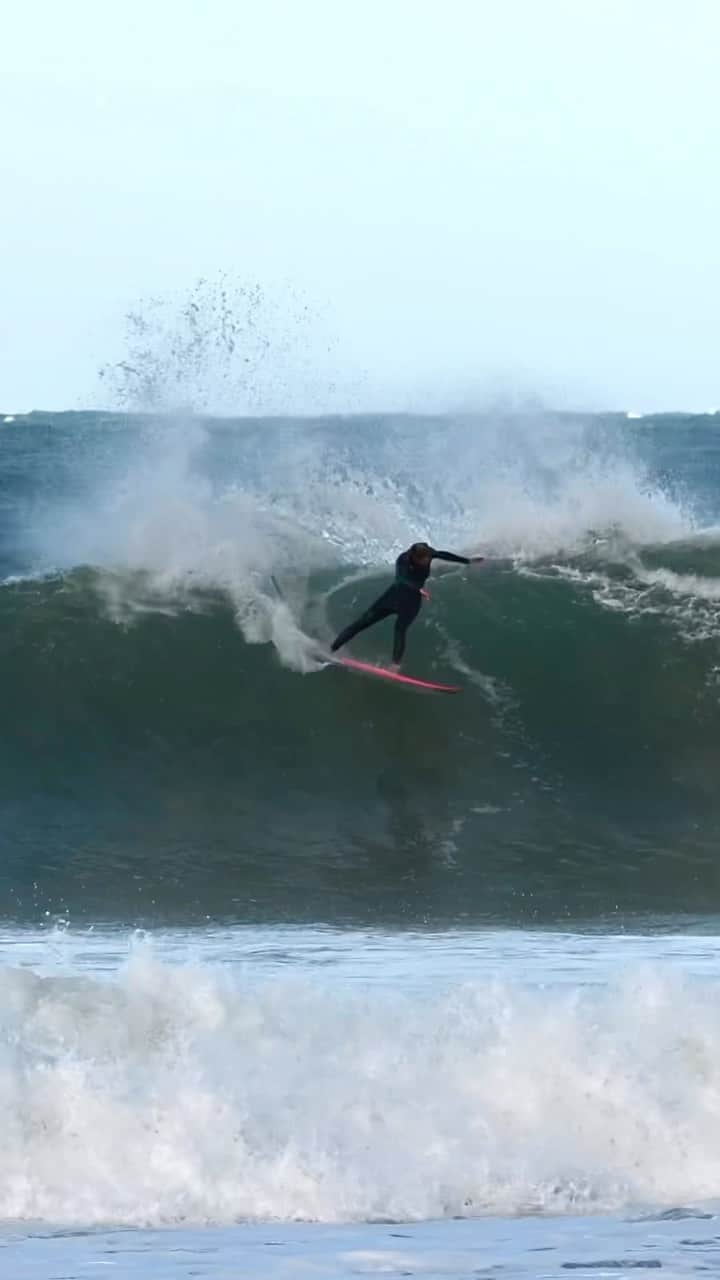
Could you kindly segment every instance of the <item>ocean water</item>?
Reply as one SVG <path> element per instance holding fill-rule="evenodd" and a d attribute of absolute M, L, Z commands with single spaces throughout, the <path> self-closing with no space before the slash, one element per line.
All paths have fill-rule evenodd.
<path fill-rule="evenodd" d="M 718 1268 L 720 1184 L 718 765 L 720 761 L 720 452 L 717 417 L 519 414 L 234 420 L 165 414 L 37 413 L 0 419 L 0 1087 L 0 1274 L 11 1276 L 258 1276 L 627 1274 L 645 1268 L 679 1276 Z M 414 538 L 488 557 L 482 566 L 432 572 L 432 599 L 409 634 L 406 671 L 462 684 L 459 698 L 422 697 L 322 666 L 316 650 L 386 585 L 394 556 Z M 388 659 L 390 623 L 355 641 L 358 657 Z"/>

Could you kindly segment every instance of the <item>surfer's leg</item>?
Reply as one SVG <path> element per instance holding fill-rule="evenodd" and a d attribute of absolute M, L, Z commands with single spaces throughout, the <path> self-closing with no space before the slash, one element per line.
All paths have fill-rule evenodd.
<path fill-rule="evenodd" d="M 397 610 L 398 615 L 395 626 L 393 651 L 392 660 L 394 665 L 399 665 L 404 655 L 407 629 L 416 618 L 422 603 L 422 597 L 419 591 L 403 591 Z"/>
<path fill-rule="evenodd" d="M 358 634 L 395 612 L 396 606 L 393 600 L 388 599 L 389 593 L 386 592 L 355 621 L 340 632 L 331 645 L 331 651 L 335 652 Z"/>

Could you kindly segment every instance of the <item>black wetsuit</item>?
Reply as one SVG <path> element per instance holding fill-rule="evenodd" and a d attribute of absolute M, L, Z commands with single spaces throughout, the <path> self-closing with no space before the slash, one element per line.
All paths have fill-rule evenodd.
<path fill-rule="evenodd" d="M 432 559 L 469 565 L 470 561 L 467 557 L 429 548 L 430 558 L 422 564 L 413 560 L 408 549 L 397 558 L 395 582 L 353 623 L 340 632 L 331 646 L 333 653 L 356 635 L 392 614 L 396 614 L 393 651 L 393 662 L 399 663 L 404 653 L 407 629 L 416 618 L 422 603 L 421 592 L 429 574 Z"/>

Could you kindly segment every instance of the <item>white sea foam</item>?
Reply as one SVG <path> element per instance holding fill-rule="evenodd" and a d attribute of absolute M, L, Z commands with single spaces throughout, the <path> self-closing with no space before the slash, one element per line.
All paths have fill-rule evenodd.
<path fill-rule="evenodd" d="M 637 969 L 609 987 L 545 989 L 487 979 L 422 995 L 266 976 L 265 980 L 196 964 L 170 966 L 140 951 L 111 982 L 5 968 L 0 987 L 0 1106 L 0 1216 L 62 1222 L 156 1224 L 180 1221 L 422 1219 L 493 1212 L 584 1212 L 644 1203 L 672 1205 L 719 1195 L 720 1182 L 720 1015 L 713 989 L 649 968 Z"/>

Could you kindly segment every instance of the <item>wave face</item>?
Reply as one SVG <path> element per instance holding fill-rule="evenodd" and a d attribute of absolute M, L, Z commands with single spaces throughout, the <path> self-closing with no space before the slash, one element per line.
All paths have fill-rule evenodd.
<path fill-rule="evenodd" d="M 647 419 L 632 429 L 618 418 L 347 419 L 226 422 L 36 414 L 3 426 L 0 495 L 0 753 L 3 856 L 0 885 L 11 912 L 22 919 L 53 911 L 135 921 L 204 919 L 453 920 L 580 918 L 619 912 L 698 913 L 717 908 L 720 633 L 720 535 L 713 530 L 720 496 L 720 456 L 713 419 Z M 394 554 L 421 536 L 451 549 L 485 552 L 484 567 L 433 574 L 433 598 L 410 633 L 406 669 L 464 685 L 459 699 L 423 699 L 318 664 L 316 648 L 384 588 Z M 385 661 L 390 642 L 388 626 L 366 633 L 352 649 L 359 656 Z"/>
<path fill-rule="evenodd" d="M 254 983 L 228 971 L 191 965 L 163 965 L 140 949 L 112 983 L 85 977 L 40 976 L 28 970 L 3 969 L 0 1015 L 8 1031 L 2 1049 L 3 1162 L 0 1171 L 0 1213 L 5 1220 L 37 1219 L 60 1223 L 149 1225 L 247 1220 L 390 1221 L 498 1214 L 607 1212 L 631 1205 L 676 1206 L 715 1197 L 720 1174 L 716 1068 L 720 1039 L 717 1003 L 706 989 L 652 970 L 636 971 L 610 986 L 546 990 L 497 981 L 473 982 L 419 999 L 298 980 Z"/>

